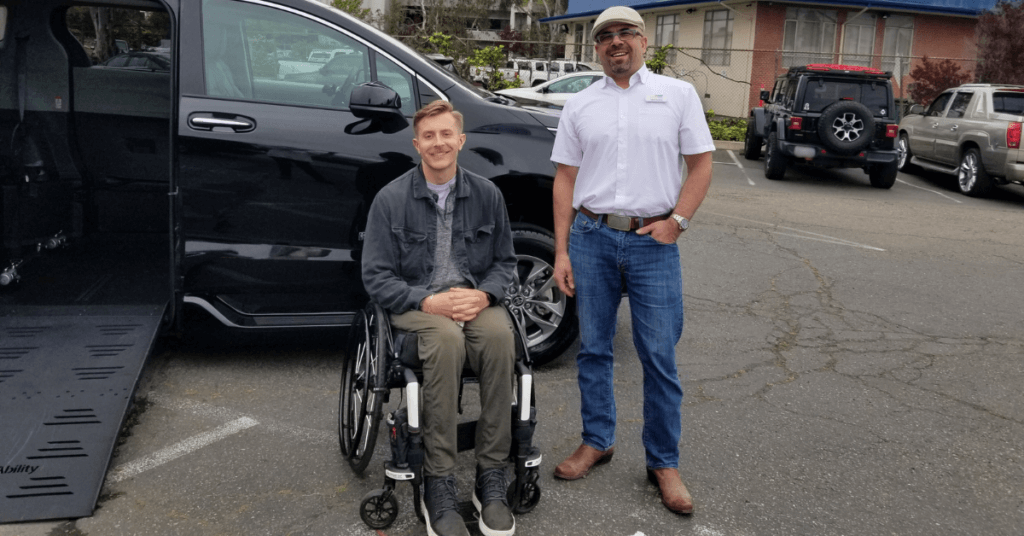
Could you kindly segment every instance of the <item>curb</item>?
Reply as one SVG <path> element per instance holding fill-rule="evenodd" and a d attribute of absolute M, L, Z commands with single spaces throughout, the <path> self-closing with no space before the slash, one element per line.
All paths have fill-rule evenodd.
<path fill-rule="evenodd" d="M 714 140 L 714 143 L 716 150 L 742 150 L 744 147 L 744 142 L 736 141 L 728 141 Z"/>

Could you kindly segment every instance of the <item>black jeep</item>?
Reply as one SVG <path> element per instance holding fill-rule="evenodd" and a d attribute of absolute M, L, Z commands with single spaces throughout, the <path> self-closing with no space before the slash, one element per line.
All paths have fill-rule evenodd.
<path fill-rule="evenodd" d="M 842 65 L 813 64 L 792 68 L 777 79 L 772 91 L 762 90 L 760 98 L 765 102 L 765 107 L 751 110 L 745 139 L 744 156 L 751 161 L 760 158 L 762 144 L 767 143 L 765 158 L 765 176 L 772 180 L 782 180 L 788 163 L 805 163 L 823 168 L 860 167 L 869 175 L 871 185 L 877 188 L 892 188 L 898 169 L 895 141 L 898 130 L 898 120 L 890 81 L 891 73 L 872 68 Z"/>

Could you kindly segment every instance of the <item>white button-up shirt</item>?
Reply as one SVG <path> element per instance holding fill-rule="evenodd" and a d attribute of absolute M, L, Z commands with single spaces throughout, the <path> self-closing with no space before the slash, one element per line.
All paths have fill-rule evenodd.
<path fill-rule="evenodd" d="M 648 217 L 666 214 L 675 207 L 682 185 L 682 155 L 701 154 L 715 149 L 699 98 L 692 85 L 684 81 L 654 74 L 644 66 L 630 78 L 630 88 L 623 89 L 607 76 L 568 99 L 562 111 L 551 159 L 555 162 L 579 168 L 573 194 L 573 208 L 583 206 L 598 214 L 610 213 L 628 216 Z"/>

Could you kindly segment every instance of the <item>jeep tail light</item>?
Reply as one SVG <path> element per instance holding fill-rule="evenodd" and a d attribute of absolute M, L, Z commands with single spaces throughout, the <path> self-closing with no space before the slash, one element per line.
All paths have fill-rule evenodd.
<path fill-rule="evenodd" d="M 890 124 L 886 126 L 886 137 L 891 138 L 896 138 L 898 131 L 898 124 Z"/>
<path fill-rule="evenodd" d="M 1008 148 L 1019 149 L 1021 144 L 1022 126 L 1022 122 L 1010 122 L 1006 132 L 1006 140 Z"/>
<path fill-rule="evenodd" d="M 802 130 L 802 125 L 803 117 L 793 117 L 790 119 L 789 130 Z M 1018 141 L 1019 139 L 1019 128 L 1018 130 Z"/>

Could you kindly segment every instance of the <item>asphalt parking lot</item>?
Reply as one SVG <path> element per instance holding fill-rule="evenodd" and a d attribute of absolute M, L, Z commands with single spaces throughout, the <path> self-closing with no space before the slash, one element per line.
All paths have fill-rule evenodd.
<path fill-rule="evenodd" d="M 684 518 L 667 512 L 644 476 L 640 399 L 641 372 L 630 338 L 628 304 L 621 306 L 615 343 L 619 427 L 616 459 L 577 482 L 556 481 L 550 471 L 579 444 L 579 400 L 573 349 L 536 373 L 540 422 L 535 440 L 545 454 L 541 470 L 542 500 L 534 512 L 517 517 L 518 534 L 683 535 L 842 534 L 1017 535 L 1024 523 L 1024 312 L 1024 232 L 1024 187 L 1004 185 L 989 199 L 972 199 L 957 194 L 951 176 L 901 173 L 892 190 L 874 190 L 861 170 L 790 169 L 785 181 L 766 181 L 759 162 L 744 161 L 739 148 L 715 151 L 714 183 L 708 197 L 680 244 L 685 277 L 686 327 L 676 353 L 685 390 L 681 472 L 696 501 L 696 514 Z M 164 341 L 150 362 L 137 394 L 138 404 L 115 455 L 95 515 L 76 520 L 0 525 L 0 536 L 79 535 L 426 534 L 412 512 L 408 486 L 400 487 L 400 513 L 396 525 L 378 532 L 367 528 L 357 516 L 360 498 L 383 483 L 383 442 L 365 478 L 354 477 L 337 450 L 336 426 L 342 334 L 317 332 L 274 340 L 230 336 L 198 319 L 184 341 Z M 471 490 L 472 456 L 464 452 L 459 476 L 463 497 Z M 467 387 L 466 419 L 474 417 L 474 386 Z"/>

